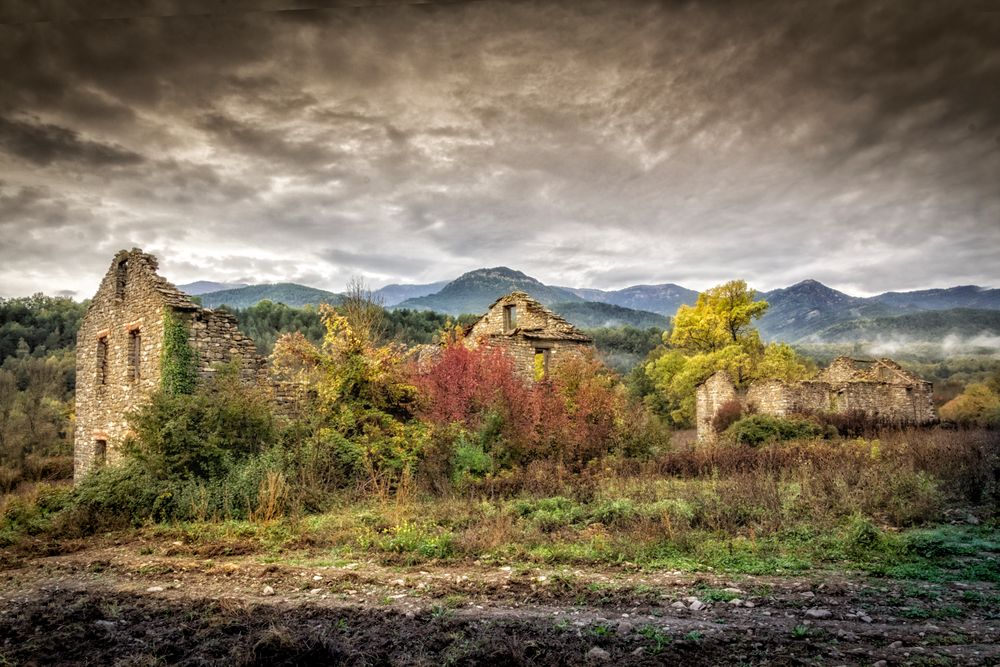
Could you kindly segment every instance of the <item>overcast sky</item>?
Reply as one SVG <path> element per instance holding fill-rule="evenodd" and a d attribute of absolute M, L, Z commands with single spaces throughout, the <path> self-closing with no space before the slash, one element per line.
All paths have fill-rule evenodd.
<path fill-rule="evenodd" d="M 973 283 L 1000 287 L 1000 13 L 984 1 L 804 2 L 483 2 L 347 7 L 344 2 L 176 0 L 143 3 L 109 0 L 82 3 L 78 15 L 50 13 L 55 3 L 0 2 L 0 296 L 61 292 L 89 298 L 117 250 L 137 246 L 159 255 L 162 273 L 178 284 L 198 279 L 252 282 L 293 281 L 338 291 L 354 275 L 373 284 L 443 280 L 478 267 L 508 265 L 551 284 L 612 289 L 638 283 L 675 282 L 698 290 L 737 277 L 765 290 L 812 278 L 855 294 Z"/>

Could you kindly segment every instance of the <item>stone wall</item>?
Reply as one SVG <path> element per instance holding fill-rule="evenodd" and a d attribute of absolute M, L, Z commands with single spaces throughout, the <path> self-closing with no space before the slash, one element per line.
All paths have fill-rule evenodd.
<path fill-rule="evenodd" d="M 237 320 L 229 312 L 200 309 L 188 317 L 188 326 L 191 334 L 190 341 L 198 356 L 198 372 L 202 380 L 209 378 L 217 371 L 219 366 L 227 364 L 236 358 L 240 363 L 241 379 L 247 383 L 263 383 L 267 381 L 267 370 L 265 360 L 257 353 L 254 341 L 239 331 Z"/>
<path fill-rule="evenodd" d="M 157 263 L 155 257 L 135 249 L 118 253 L 91 302 L 81 324 L 77 338 L 76 423 L 74 437 L 74 479 L 79 480 L 103 456 L 109 463 L 120 459 L 120 445 L 129 430 L 125 414 L 140 406 L 160 385 L 165 315 L 169 312 L 186 324 L 190 335 L 189 342 L 197 353 L 199 375 L 204 378 L 212 374 L 216 365 L 238 359 L 243 379 L 248 382 L 260 382 L 266 375 L 264 361 L 256 352 L 253 342 L 238 331 L 235 319 L 227 313 L 204 310 L 156 273 Z M 106 363 L 100 361 L 100 341 L 104 341 Z M 134 346 L 137 352 L 138 374 L 130 352 Z"/>
<path fill-rule="evenodd" d="M 123 415 L 137 405 L 159 385 L 164 313 L 166 305 L 149 274 L 155 271 L 155 264 L 139 253 L 118 253 L 90 304 L 78 332 L 76 359 L 76 419 L 74 443 L 74 477 L 79 478 L 93 463 L 98 441 L 105 442 L 107 461 L 115 461 L 120 455 L 114 445 L 124 437 L 127 427 Z M 139 378 L 131 377 L 129 359 L 130 337 L 133 330 L 139 332 Z M 100 339 L 106 340 L 106 371 L 103 383 L 100 377 L 98 352 Z M 124 287 L 118 285 L 119 277 L 124 277 Z M 121 276 L 118 268 L 121 262 L 125 262 Z"/>
<path fill-rule="evenodd" d="M 712 422 L 717 412 L 722 405 L 738 398 L 736 389 L 728 374 L 724 371 L 719 371 L 711 376 L 708 380 L 697 387 L 696 392 L 696 420 L 697 436 L 699 440 L 709 441 L 715 439 L 716 435 Z"/>
<path fill-rule="evenodd" d="M 471 347 L 485 346 L 503 350 L 513 358 L 517 373 L 526 380 L 535 380 L 535 355 L 541 350 L 547 356 L 546 365 L 550 368 L 569 357 L 592 347 L 592 340 L 567 321 L 547 309 L 524 292 L 514 292 L 497 300 L 477 322 L 466 332 L 465 343 Z M 512 327 L 508 327 L 504 310 L 512 306 L 517 314 Z"/>
<path fill-rule="evenodd" d="M 507 333 L 504 326 L 504 308 L 511 306 L 516 309 L 516 319 L 515 328 L 525 330 L 544 330 L 549 324 L 548 312 L 526 294 L 515 292 L 500 299 L 492 305 L 482 317 L 474 324 L 466 338 L 474 340 L 484 336 L 497 335 Z"/>
<path fill-rule="evenodd" d="M 587 349 L 589 345 L 578 343 L 529 339 L 522 335 L 516 334 L 512 336 L 494 336 L 483 339 L 480 343 L 491 348 L 504 350 L 514 361 L 515 370 L 522 379 L 529 380 L 535 380 L 535 355 L 537 350 L 546 350 L 548 355 L 547 365 L 550 369 L 562 361 Z"/>
<path fill-rule="evenodd" d="M 864 361 L 838 358 L 813 381 L 786 383 L 775 379 L 752 384 L 745 393 L 738 392 L 724 370 L 716 373 L 696 389 L 696 417 L 699 440 L 710 441 L 717 436 L 711 424 L 719 407 L 727 400 L 735 398 L 748 410 L 781 417 L 796 414 L 831 414 L 862 413 L 872 420 L 895 425 L 920 425 L 936 422 L 937 416 L 933 402 L 933 385 L 909 373 L 890 360 Z"/>

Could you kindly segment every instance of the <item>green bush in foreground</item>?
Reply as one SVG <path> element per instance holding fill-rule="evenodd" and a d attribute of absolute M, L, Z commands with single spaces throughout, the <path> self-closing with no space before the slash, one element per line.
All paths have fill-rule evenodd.
<path fill-rule="evenodd" d="M 758 446 L 766 443 L 793 440 L 801 440 L 820 437 L 824 434 L 824 429 L 816 423 L 805 419 L 776 417 L 762 414 L 758 414 L 741 419 L 730 426 L 724 433 L 724 438 L 736 444 L 744 444 L 752 446 Z"/>

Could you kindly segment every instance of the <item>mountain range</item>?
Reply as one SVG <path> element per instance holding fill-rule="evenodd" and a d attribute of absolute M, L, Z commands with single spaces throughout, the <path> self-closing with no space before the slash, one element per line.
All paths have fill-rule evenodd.
<path fill-rule="evenodd" d="M 952 332 L 957 335 L 1000 334 L 1000 318 L 993 311 L 1000 311 L 1000 290 L 971 286 L 903 292 L 889 292 L 871 297 L 850 296 L 811 279 L 788 287 L 759 293 L 771 306 L 756 324 L 765 339 L 815 343 L 866 340 L 908 333 L 913 339 L 932 340 Z M 664 327 L 680 305 L 696 303 L 698 292 L 675 284 L 637 285 L 618 290 L 602 290 L 547 285 L 524 273 L 505 267 L 493 267 L 468 272 L 453 280 L 414 285 L 390 285 L 373 292 L 387 307 L 432 310 L 453 315 L 484 312 L 496 298 L 516 290 L 524 291 L 584 329 L 608 326 Z M 208 308 L 224 304 L 237 308 L 246 308 L 265 298 L 298 307 L 310 303 L 336 303 L 340 297 L 332 292 L 290 283 L 255 285 L 204 293 L 199 297 Z"/>

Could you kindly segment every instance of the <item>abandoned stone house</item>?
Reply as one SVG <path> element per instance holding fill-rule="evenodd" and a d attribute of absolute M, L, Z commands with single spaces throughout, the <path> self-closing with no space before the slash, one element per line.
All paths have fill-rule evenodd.
<path fill-rule="evenodd" d="M 516 291 L 496 300 L 479 320 L 466 329 L 464 341 L 468 346 L 477 347 L 482 345 L 503 350 L 513 358 L 518 373 L 526 379 L 536 379 L 547 374 L 551 365 L 566 357 L 591 347 L 593 342 L 591 338 L 561 317 L 551 311 L 522 291 Z"/>
<path fill-rule="evenodd" d="M 891 359 L 863 360 L 838 357 L 813 380 L 793 383 L 771 380 L 753 383 L 745 390 L 738 389 L 725 371 L 718 371 L 696 389 L 696 423 L 698 440 L 711 441 L 718 436 L 712 423 L 719 409 L 729 401 L 738 401 L 744 409 L 752 409 L 759 413 L 777 416 L 825 413 L 843 414 L 859 412 L 874 420 L 897 425 L 921 425 L 935 422 L 937 417 L 932 398 L 933 390 L 932 384 L 905 370 Z"/>
<path fill-rule="evenodd" d="M 234 317 L 227 312 L 204 309 L 158 274 L 156 258 L 137 249 L 117 253 L 97 292 L 91 300 L 78 332 L 76 362 L 76 419 L 74 453 L 74 478 L 78 480 L 98 462 L 117 459 L 116 446 L 127 433 L 126 414 L 159 386 L 161 379 L 161 355 L 167 318 L 171 317 L 183 324 L 190 346 L 196 353 L 196 371 L 202 379 L 217 371 L 218 364 L 234 361 L 239 364 L 241 378 L 247 382 L 259 382 L 266 374 L 265 361 L 257 352 L 253 341 L 239 331 Z"/>

